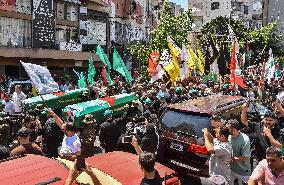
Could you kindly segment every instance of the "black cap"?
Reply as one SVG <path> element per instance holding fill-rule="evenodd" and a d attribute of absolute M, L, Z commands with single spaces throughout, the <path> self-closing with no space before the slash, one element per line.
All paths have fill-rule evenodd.
<path fill-rule="evenodd" d="M 29 136 L 30 132 L 29 131 L 26 127 L 22 127 L 17 133 L 17 135 L 21 137 L 25 137 Z"/>
<path fill-rule="evenodd" d="M 211 115 L 213 116 L 209 119 L 217 121 L 221 121 L 223 119 L 218 115 Z"/>
<path fill-rule="evenodd" d="M 264 117 L 268 117 L 273 118 L 275 119 L 276 117 L 275 113 L 269 110 L 265 112 Z"/>

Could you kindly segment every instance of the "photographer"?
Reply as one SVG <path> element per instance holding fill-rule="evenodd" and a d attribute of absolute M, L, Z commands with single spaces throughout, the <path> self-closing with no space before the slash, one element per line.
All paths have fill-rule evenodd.
<path fill-rule="evenodd" d="M 30 141 L 33 142 L 34 142 L 40 146 L 41 146 L 42 142 L 42 127 L 40 122 L 37 118 L 30 115 L 27 115 L 24 119 L 22 125 L 27 128 L 29 129 L 30 135 Z"/>
<path fill-rule="evenodd" d="M 264 116 L 264 117 L 261 122 L 251 122 L 248 118 L 247 114 L 248 112 L 248 108 L 247 104 L 243 104 L 243 109 L 241 115 L 241 121 L 246 127 L 250 127 L 253 131 L 254 132 L 255 146 L 256 157 L 258 161 L 265 159 L 265 152 L 268 147 L 272 145 L 271 144 L 268 139 L 263 133 L 265 127 L 270 129 L 273 137 L 280 142 L 283 143 L 283 135 L 280 128 L 279 124 L 277 124 L 277 121 L 274 113 L 270 111 L 267 111 Z"/>
<path fill-rule="evenodd" d="M 18 139 L 20 144 L 21 145 L 15 148 L 11 151 L 11 156 L 16 156 L 25 154 L 29 154 L 42 155 L 42 152 L 40 147 L 36 144 L 30 142 L 30 133 L 28 128 L 22 127 L 18 132 Z"/>

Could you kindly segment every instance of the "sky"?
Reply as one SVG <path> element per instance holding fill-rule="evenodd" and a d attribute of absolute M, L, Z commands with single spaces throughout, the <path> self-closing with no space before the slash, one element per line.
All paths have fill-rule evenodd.
<path fill-rule="evenodd" d="M 170 0 L 168 1 L 173 2 L 179 5 L 182 5 L 180 6 L 186 10 L 188 7 L 188 0 Z"/>

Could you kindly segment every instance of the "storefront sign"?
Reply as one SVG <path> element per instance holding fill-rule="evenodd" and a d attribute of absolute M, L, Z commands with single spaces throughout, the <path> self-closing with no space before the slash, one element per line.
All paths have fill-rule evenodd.
<path fill-rule="evenodd" d="M 88 44 L 95 44 L 106 45 L 106 23 L 104 22 L 99 21 L 95 20 L 89 20 L 87 21 L 88 39 Z"/>
<path fill-rule="evenodd" d="M 69 42 L 60 42 L 59 47 L 60 45 L 60 50 L 71 51 L 82 51 L 82 44 L 80 44 Z"/>

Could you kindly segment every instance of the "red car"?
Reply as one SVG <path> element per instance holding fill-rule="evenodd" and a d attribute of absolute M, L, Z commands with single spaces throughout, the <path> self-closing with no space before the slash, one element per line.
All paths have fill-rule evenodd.
<path fill-rule="evenodd" d="M 26 156 L 6 161 L 0 162 L 0 180 L 1 184 L 14 185 L 14 184 L 21 185 L 19 184 L 31 185 L 38 184 L 42 185 L 47 184 L 64 184 L 68 174 L 68 169 L 73 165 L 73 161 L 61 160 L 63 159 L 56 160 L 36 155 L 26 155 Z M 99 154 L 92 157 L 87 158 L 86 162 L 91 165 L 93 170 L 99 179 L 102 185 L 139 185 L 143 177 L 143 173 L 140 169 L 137 155 L 118 151 L 115 152 Z M 156 163 L 155 167 L 163 178 L 166 174 L 168 178 L 166 185 L 173 185 L 178 184 L 178 178 L 173 176 L 175 172 L 171 169 L 160 164 Z M 76 178 L 77 183 L 89 184 L 93 184 L 89 176 L 85 172 Z"/>

